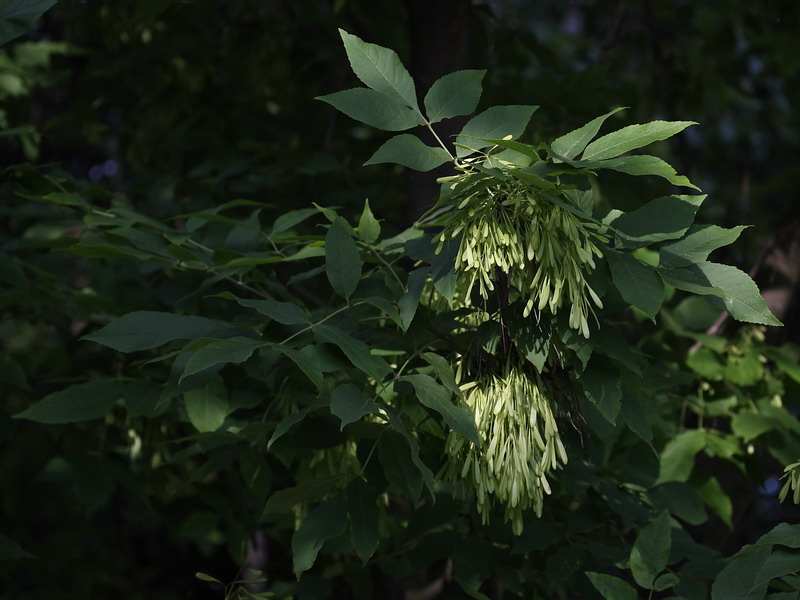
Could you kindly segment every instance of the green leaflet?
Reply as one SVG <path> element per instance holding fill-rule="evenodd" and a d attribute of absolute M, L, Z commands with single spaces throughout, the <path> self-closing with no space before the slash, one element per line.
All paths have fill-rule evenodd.
<path fill-rule="evenodd" d="M 416 503 L 419 499 L 422 491 L 423 480 L 420 470 L 409 460 L 412 450 L 403 435 L 394 431 L 386 431 L 381 436 L 378 443 L 379 456 L 387 479 L 412 501 Z"/>
<path fill-rule="evenodd" d="M 779 424 L 774 419 L 762 414 L 751 412 L 740 412 L 735 415 L 731 421 L 731 428 L 736 435 L 741 437 L 746 443 L 769 431 L 776 429 Z"/>
<path fill-rule="evenodd" d="M 681 433 L 668 442 L 661 455 L 660 473 L 657 483 L 663 483 L 669 481 L 686 481 L 694 468 L 696 454 L 706 446 L 706 437 L 703 431 L 697 430 L 689 430 Z"/>
<path fill-rule="evenodd" d="M 729 529 L 733 528 L 732 520 L 733 510 L 733 505 L 731 499 L 724 491 L 715 477 L 707 476 L 707 479 L 697 488 L 701 497 L 708 507 L 718 515 L 723 522 L 727 525 Z"/>
<path fill-rule="evenodd" d="M 315 501 L 322 497 L 332 490 L 341 487 L 342 482 L 347 478 L 345 474 L 336 474 L 331 476 L 307 479 L 303 480 L 293 487 L 278 491 L 272 494 L 266 504 L 262 514 L 266 515 L 272 513 L 289 513 L 297 504 Z"/>
<path fill-rule="evenodd" d="M 653 142 L 666 139 L 678 133 L 687 127 L 698 123 L 685 121 L 670 122 L 664 121 L 654 121 L 649 123 L 629 126 L 603 136 L 588 145 L 582 155 L 581 160 L 600 160 L 617 157 L 624 153 L 644 146 Z"/>
<path fill-rule="evenodd" d="M 733 318 L 740 321 L 768 325 L 779 326 L 783 324 L 772 315 L 756 285 L 747 274 L 732 266 L 709 262 L 701 262 L 688 267 L 658 270 L 665 282 L 677 288 L 698 294 L 712 296 L 711 301 L 728 311 Z"/>
<path fill-rule="evenodd" d="M 711 591 L 711 600 L 763 600 L 768 584 L 767 580 L 756 586 L 756 579 L 761 569 L 770 555 L 770 550 L 765 547 L 746 554 L 734 557 L 715 579 Z"/>
<path fill-rule="evenodd" d="M 199 389 L 189 391 L 184 393 L 184 401 L 189 419 L 193 426 L 201 433 L 215 431 L 222 425 L 229 409 L 227 393 L 220 378 L 214 378 Z"/>
<path fill-rule="evenodd" d="M 519 137 L 525 130 L 532 115 L 538 107 L 534 106 L 509 105 L 492 107 L 472 118 L 465 126 L 456 139 L 456 151 L 459 158 L 466 157 L 474 151 L 490 146 L 491 142 L 486 142 L 481 138 L 497 138 L 501 139 L 509 136 L 513 139 Z"/>
<path fill-rule="evenodd" d="M 663 510 L 659 517 L 643 528 L 633 545 L 630 556 L 630 565 L 634 578 L 639 585 L 648 589 L 652 589 L 657 576 L 663 571 L 666 566 L 671 546 L 671 529 L 669 513 Z"/>
<path fill-rule="evenodd" d="M 655 175 L 663 178 L 674 185 L 692 188 L 699 191 L 698 187 L 691 183 L 685 176 L 679 175 L 673 167 L 658 157 L 647 155 L 636 155 L 598 161 L 582 161 L 570 162 L 573 166 L 594 170 L 603 168 L 637 176 Z"/>
<path fill-rule="evenodd" d="M 352 384 L 343 384 L 336 388 L 331 396 L 330 405 L 330 411 L 341 420 L 341 425 L 340 430 L 344 429 L 345 425 L 357 421 L 365 415 L 377 413 L 378 409 L 373 400 L 365 395 L 359 388 Z"/>
<path fill-rule="evenodd" d="M 703 500 L 697 491 L 691 486 L 682 482 L 672 481 L 657 485 L 648 491 L 648 496 L 651 500 L 656 510 L 667 509 L 674 516 L 692 525 L 699 525 L 706 521 L 708 517 L 705 511 Z"/>
<path fill-rule="evenodd" d="M 648 418 L 649 414 L 647 403 L 645 399 L 636 397 L 626 391 L 623 391 L 621 403 L 621 412 L 626 425 L 641 439 L 645 442 L 652 448 L 652 441 L 653 437 L 652 428 L 652 424 Z"/>
<path fill-rule="evenodd" d="M 294 362 L 297 366 L 312 382 L 318 388 L 322 387 L 323 377 L 318 360 L 313 356 L 290 347 L 272 343 L 271 347 L 280 352 Z"/>
<path fill-rule="evenodd" d="M 402 420 L 390 406 L 384 406 L 383 409 L 393 430 L 394 431 L 386 433 L 399 433 L 405 441 L 410 453 L 412 461 L 422 479 L 432 498 L 435 504 L 434 482 L 433 473 L 420 457 L 420 448 L 416 439 L 407 429 Z M 401 451 L 400 456 L 404 455 Z"/>
<path fill-rule="evenodd" d="M 451 365 L 444 357 L 432 352 L 425 352 L 419 356 L 434 367 L 441 383 L 451 392 L 461 397 L 461 392 L 456 382 L 454 374 Z"/>
<path fill-rule="evenodd" d="M 631 305 L 641 310 L 652 319 L 659 312 L 665 297 L 665 290 L 661 280 L 652 267 L 646 265 L 629 253 L 622 253 L 610 251 L 606 254 L 613 281 L 623 299 Z"/>
<path fill-rule="evenodd" d="M 800 548 L 800 524 L 779 523 L 770 531 L 759 538 L 755 544 L 744 546 L 734 557 L 757 551 L 763 548 L 772 546 L 778 544 L 792 548 Z"/>
<path fill-rule="evenodd" d="M 430 268 L 424 267 L 411 272 L 408 277 L 407 290 L 398 301 L 398 306 L 403 330 L 407 331 L 416 313 L 419 304 L 421 293 L 428 276 Z"/>
<path fill-rule="evenodd" d="M 419 114 L 405 104 L 383 94 L 368 88 L 354 88 L 315 98 L 329 104 L 343 113 L 354 119 L 376 128 L 388 131 L 403 131 L 424 123 Z"/>
<path fill-rule="evenodd" d="M 265 341 L 244 337 L 236 337 L 212 342 L 192 353 L 186 363 L 183 373 L 179 379 L 179 383 L 185 378 L 212 366 L 222 363 L 241 363 L 249 359 L 256 350 L 267 345 Z"/>
<path fill-rule="evenodd" d="M 420 115 L 414 82 L 394 51 L 377 45 L 365 42 L 359 38 L 340 29 L 339 31 L 351 66 L 357 77 L 370 88 L 413 109 L 416 113 Z"/>
<path fill-rule="evenodd" d="M 374 488 L 360 479 L 354 479 L 348 487 L 346 492 L 347 504 L 347 514 L 350 525 L 351 541 L 356 552 L 364 565 L 372 557 L 379 544 L 379 516 L 377 504 L 378 496 Z"/>
<path fill-rule="evenodd" d="M 775 578 L 795 574 L 800 572 L 800 554 L 779 549 L 775 549 L 773 553 L 766 559 L 756 575 L 753 587 L 758 588 Z"/>
<path fill-rule="evenodd" d="M 451 400 L 451 392 L 438 384 L 430 376 L 422 374 L 416 374 L 401 377 L 399 381 L 407 381 L 414 386 L 419 401 L 426 406 L 440 413 L 446 422 L 452 429 L 465 437 L 477 446 L 481 444 L 474 421 L 474 414 L 465 407 L 454 404 Z"/>
<path fill-rule="evenodd" d="M 337 293 L 347 299 L 351 296 L 360 281 L 362 270 L 362 262 L 355 242 L 351 236 L 347 226 L 341 218 L 337 218 L 331 225 L 325 238 L 326 273 L 330 284 Z"/>
<path fill-rule="evenodd" d="M 116 401 L 121 395 L 121 388 L 117 383 L 111 380 L 96 379 L 88 382 L 74 385 L 60 391 L 48 395 L 21 412 L 16 414 L 13 418 L 21 418 L 41 423 L 52 424 L 61 424 L 74 423 L 102 418 L 111 411 Z"/>
<path fill-rule="evenodd" d="M 327 540 L 344 532 L 347 526 L 345 502 L 343 497 L 339 495 L 334 497 L 315 508 L 310 512 L 292 538 L 293 569 L 298 578 L 304 572 L 312 567 L 322 546 Z"/>
<path fill-rule="evenodd" d="M 435 123 L 448 118 L 471 114 L 477 106 L 482 92 L 482 82 L 486 70 L 462 70 L 443 76 L 432 85 L 425 97 L 424 104 L 427 117 L 430 123 Z"/>
<path fill-rule="evenodd" d="M 207 336 L 216 331 L 223 329 L 226 325 L 203 317 L 195 316 L 185 316 L 169 313 L 149 311 L 136 311 L 120 317 L 93 333 L 82 337 L 81 339 L 96 342 L 122 352 L 130 352 L 151 349 L 175 340 L 193 339 Z"/>
<path fill-rule="evenodd" d="M 660 260 L 659 264 L 665 267 L 682 267 L 705 261 L 713 250 L 733 243 L 747 226 L 739 226 L 727 229 L 713 225 L 692 225 L 681 239 L 666 243 L 659 248 Z"/>
<path fill-rule="evenodd" d="M 781 322 L 772 315 L 756 285 L 747 274 L 732 266 L 708 262 L 702 262 L 694 266 L 706 277 L 711 286 L 725 292 L 722 301 L 726 309 L 736 320 L 753 323 L 776 326 L 782 326 Z"/>
<path fill-rule="evenodd" d="M 365 199 L 364 208 L 360 217 L 357 232 L 362 241 L 369 244 L 373 243 L 379 238 L 381 230 L 380 224 L 371 211 L 368 200 Z"/>
<path fill-rule="evenodd" d="M 5 44 L 9 41 L 24 34 L 31 26 L 37 20 L 48 10 L 56 4 L 56 0 L 5 0 L 0 7 L 0 45 Z"/>
<path fill-rule="evenodd" d="M 625 109 L 627 107 L 619 107 L 601 116 L 594 119 L 581 127 L 554 140 L 551 146 L 552 150 L 567 159 L 572 159 L 583 151 L 587 145 L 595 136 L 606 119 L 618 112 Z"/>
<path fill-rule="evenodd" d="M 335 327 L 327 325 L 315 325 L 314 330 L 315 335 L 320 343 L 332 343 L 341 349 L 353 365 L 377 381 L 381 380 L 391 369 L 384 359 L 371 354 L 367 345 Z"/>
<path fill-rule="evenodd" d="M 453 159 L 448 152 L 441 148 L 427 146 L 415 136 L 410 134 L 400 134 L 385 142 L 364 164 L 364 166 L 385 163 L 396 163 L 418 171 L 429 171 Z"/>
<path fill-rule="evenodd" d="M 618 370 L 607 359 L 597 354 L 590 361 L 580 380 L 588 399 L 596 406 L 598 411 L 613 425 L 622 405 L 622 392 Z"/>
<path fill-rule="evenodd" d="M 318 212 L 315 208 L 305 208 L 281 214 L 278 218 L 276 218 L 271 228 L 270 235 L 273 236 L 288 230 L 307 219 Z"/>
<path fill-rule="evenodd" d="M 605 574 L 590 572 L 586 571 L 586 575 L 592 584 L 605 600 L 637 600 L 637 595 L 636 590 L 623 580 L 617 577 Z"/>
<path fill-rule="evenodd" d="M 289 413 L 279 422 L 274 431 L 267 444 L 267 450 L 270 450 L 273 444 L 281 438 L 293 428 L 297 424 L 304 420 L 313 407 L 309 406 L 297 412 Z"/>
<path fill-rule="evenodd" d="M 635 248 L 653 243 L 680 238 L 684 235 L 692 224 L 696 213 L 700 205 L 706 196 L 702 195 L 690 196 L 674 195 L 655 199 L 638 209 L 620 216 L 611 223 L 616 230 L 619 241 L 626 247 Z"/>
<path fill-rule="evenodd" d="M 288 325 L 307 324 L 310 322 L 308 317 L 301 307 L 293 303 L 268 300 L 246 299 L 240 298 L 229 292 L 223 292 L 217 296 L 235 301 L 241 306 L 254 309 L 261 314 L 280 323 Z"/>

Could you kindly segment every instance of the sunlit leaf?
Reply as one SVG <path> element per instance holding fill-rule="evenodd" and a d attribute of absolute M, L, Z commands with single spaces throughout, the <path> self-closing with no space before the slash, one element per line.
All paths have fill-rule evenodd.
<path fill-rule="evenodd" d="M 603 136 L 588 145 L 582 155 L 581 160 L 599 160 L 617 157 L 624 153 L 644 146 L 653 142 L 666 139 L 697 123 L 685 121 L 668 122 L 664 121 L 655 121 L 648 123 L 629 126 Z"/>
<path fill-rule="evenodd" d="M 482 82 L 486 70 L 462 70 L 443 76 L 433 84 L 424 99 L 424 105 L 429 122 L 435 123 L 445 119 L 457 116 L 467 115 L 473 112 L 477 106 L 482 92 Z"/>
<path fill-rule="evenodd" d="M 108 414 L 121 394 L 121 387 L 115 382 L 110 380 L 99 379 L 74 385 L 58 392 L 53 393 L 36 402 L 23 411 L 13 416 L 19 418 L 47 424 L 59 424 L 74 423 L 101 418 Z"/>
<path fill-rule="evenodd" d="M 410 134 L 400 134 L 385 142 L 363 165 L 369 165 L 385 163 L 392 163 L 399 164 L 418 171 L 429 171 L 451 160 L 450 154 L 442 148 L 428 146 L 415 136 Z"/>
<path fill-rule="evenodd" d="M 351 67 L 358 78 L 368 87 L 412 108 L 419 114 L 419 110 L 414 82 L 394 51 L 377 45 L 365 42 L 359 38 L 340 29 L 340 33 Z"/>

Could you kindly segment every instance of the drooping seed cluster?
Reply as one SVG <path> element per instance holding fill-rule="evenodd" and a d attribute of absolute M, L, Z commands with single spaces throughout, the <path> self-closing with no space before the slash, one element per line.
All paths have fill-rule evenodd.
<path fill-rule="evenodd" d="M 511 366 L 501 375 L 488 375 L 481 378 L 464 391 L 465 401 L 475 414 L 476 425 L 482 444 L 478 447 L 454 432 L 450 433 L 446 443 L 447 461 L 443 474 L 444 478 L 454 482 L 463 482 L 475 492 L 478 510 L 485 524 L 488 520 L 493 497 L 505 505 L 505 520 L 511 522 L 514 534 L 522 533 L 524 512 L 532 507 L 540 517 L 544 495 L 552 492 L 546 475 L 558 467 L 558 461 L 566 465 L 567 455 L 556 425 L 554 402 L 547 389 L 538 376 L 531 377 L 518 367 Z"/>
<path fill-rule="evenodd" d="M 449 218 L 440 236 L 440 243 L 462 236 L 454 267 L 460 275 L 459 287 L 464 290 L 467 304 L 473 287 L 477 284 L 481 296 L 486 299 L 494 289 L 494 282 L 499 272 L 507 274 L 510 282 L 527 301 L 524 310 L 526 318 L 534 309 L 541 311 L 546 309 L 553 315 L 566 303 L 570 305 L 569 326 L 589 337 L 588 315 L 592 310 L 590 302 L 602 309 L 602 302 L 586 280 L 586 276 L 595 268 L 594 256 L 601 257 L 602 253 L 593 240 L 606 241 L 598 232 L 596 224 L 583 221 L 571 212 L 545 199 L 535 190 L 511 180 L 495 186 L 479 186 L 468 193 Z"/>

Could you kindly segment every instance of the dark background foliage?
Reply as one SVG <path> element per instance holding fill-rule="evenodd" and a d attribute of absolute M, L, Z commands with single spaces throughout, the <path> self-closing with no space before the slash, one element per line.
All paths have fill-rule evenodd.
<path fill-rule="evenodd" d="M 800 267 L 800 112 L 800 6 L 790 1 L 702 3 L 676 0 L 563 1 L 367 1 L 64 0 L 45 15 L 26 36 L 4 47 L 7 74 L 0 75 L 0 98 L 6 126 L 17 132 L 0 138 L 2 165 L 32 163 L 83 182 L 81 192 L 101 203 L 121 202 L 159 220 L 243 198 L 268 203 L 275 213 L 313 205 L 336 206 L 352 221 L 368 196 L 374 211 L 398 232 L 426 209 L 436 196 L 435 174 L 409 174 L 400 168 L 361 166 L 385 135 L 344 117 L 314 97 L 357 85 L 341 49 L 337 26 L 398 52 L 423 92 L 439 76 L 460 68 L 488 68 L 483 104 L 540 104 L 525 141 L 547 140 L 617 106 L 629 106 L 615 125 L 659 119 L 696 121 L 700 123 L 657 150 L 708 194 L 702 220 L 724 226 L 755 224 L 722 260 L 751 272 L 785 326 L 773 341 L 798 340 Z M 26 166 L 8 167 L 0 187 L 0 242 L 5 250 L 42 270 L 22 277 L 9 262 L 1 265 L 0 334 L 5 352 L 25 367 L 28 384 L 8 394 L 9 411 L 0 414 L 1 529 L 40 559 L 0 565 L 0 598 L 151 598 L 208 597 L 207 587 L 192 580 L 195 570 L 234 575 L 236 570 L 217 532 L 247 540 L 241 517 L 216 489 L 199 489 L 205 510 L 181 494 L 180 477 L 146 472 L 147 497 L 126 489 L 124 474 L 97 470 L 91 458 L 112 441 L 100 429 L 41 428 L 9 419 L 33 396 L 40 397 L 87 373 L 114 373 L 115 359 L 79 341 L 94 314 L 177 307 L 191 313 L 203 301 L 186 290 L 192 278 L 184 273 L 168 279 L 142 265 L 89 265 L 85 259 L 44 252 L 82 223 L 59 208 L 28 202 L 11 189 L 35 191 L 40 183 Z M 697 531 L 706 543 L 731 552 L 764 531 L 763 523 L 780 519 L 775 505 L 756 506 L 758 491 L 745 491 L 737 515 L 753 519 L 734 533 L 713 528 Z M 658 183 L 616 185 L 613 176 L 603 189 L 617 207 L 633 208 L 658 190 Z M 66 466 L 50 459 L 57 454 L 83 457 L 68 467 L 81 473 L 64 484 Z M 52 41 L 49 52 L 26 50 L 25 41 Z M 304 598 L 317 597 L 309 578 Z"/>

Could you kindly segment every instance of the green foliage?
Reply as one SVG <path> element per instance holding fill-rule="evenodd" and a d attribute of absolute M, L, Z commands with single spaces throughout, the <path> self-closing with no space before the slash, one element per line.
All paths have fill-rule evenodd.
<path fill-rule="evenodd" d="M 476 598 L 664 597 L 763 598 L 798 591 L 796 525 L 783 524 L 728 559 L 688 534 L 709 523 L 733 527 L 736 493 L 715 469 L 720 463 L 760 484 L 758 456 L 789 464 L 782 500 L 794 488 L 800 432 L 792 395 L 799 379 L 795 346 L 769 347 L 761 327 L 746 325 L 725 339 L 709 327 L 722 314 L 753 325 L 778 325 L 751 278 L 735 267 L 708 261 L 710 253 L 735 242 L 744 228 L 694 224 L 705 195 L 678 195 L 641 181 L 698 189 L 660 157 L 628 153 L 680 133 L 693 122 L 652 121 L 599 135 L 623 109 L 615 109 L 562 136 L 547 135 L 534 105 L 486 107 L 448 138 L 441 121 L 472 115 L 479 107 L 485 70 L 458 71 L 433 82 L 419 107 L 416 85 L 396 53 L 341 31 L 345 52 L 355 76 L 367 87 L 317 97 L 356 120 L 389 132 L 425 127 L 439 146 L 429 146 L 412 131 L 386 140 L 365 164 L 395 164 L 424 172 L 447 164 L 439 199 L 411 228 L 398 228 L 387 208 L 388 183 L 350 199 L 326 193 L 316 205 L 283 212 L 251 199 L 259 188 L 228 188 L 212 166 L 203 167 L 213 184 L 180 210 L 170 202 L 151 213 L 132 190 L 114 192 L 45 166 L 5 174 L 27 223 L 19 246 L 2 249 L 0 276 L 21 290 L 3 301 L 25 318 L 10 328 L 0 361 L 0 380 L 12 391 L 1 429 L 37 442 L 35 479 L 52 489 L 67 490 L 75 514 L 124 519 L 156 512 L 173 543 L 194 549 L 204 562 L 242 570 L 236 575 L 195 575 L 228 598 L 376 597 L 385 586 L 416 579 Z M 62 312 L 74 331 L 75 371 L 49 367 L 51 330 L 41 324 L 42 314 Z M 47 544 L 20 526 L 0 537 L 0 559 L 25 564 L 47 555 Z M 260 536 L 270 540 L 265 571 L 249 569 Z M 637 205 L 619 201 L 617 181 L 639 199 Z M 43 213 L 23 213 L 23 201 Z"/>

